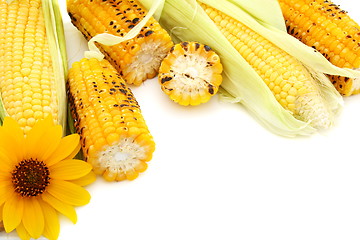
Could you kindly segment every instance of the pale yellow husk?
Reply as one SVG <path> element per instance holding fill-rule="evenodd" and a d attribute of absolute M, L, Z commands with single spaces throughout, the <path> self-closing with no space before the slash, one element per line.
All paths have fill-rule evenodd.
<path fill-rule="evenodd" d="M 258 118 L 264 125 L 277 134 L 285 136 L 308 135 L 317 131 L 309 123 L 298 120 L 288 111 L 281 107 L 272 93 L 261 78 L 228 41 L 195 0 L 163 0 L 164 4 L 159 21 L 164 28 L 169 31 L 174 41 L 199 41 L 212 47 L 220 55 L 224 68 L 222 92 L 228 101 L 239 102 Z M 278 2 L 274 0 L 264 2 L 260 0 L 253 1 L 239 0 L 199 0 L 199 1 L 215 8 L 238 20 L 299 60 L 311 71 L 321 89 L 321 94 L 336 116 L 343 104 L 343 99 L 323 73 L 352 77 L 360 77 L 360 72 L 355 70 L 338 68 L 330 63 L 319 53 L 287 34 Z M 152 6 L 153 0 L 139 0 L 147 8 Z"/>

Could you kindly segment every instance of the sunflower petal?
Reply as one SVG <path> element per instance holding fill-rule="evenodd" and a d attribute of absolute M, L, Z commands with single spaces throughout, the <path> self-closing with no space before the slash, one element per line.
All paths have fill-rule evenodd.
<path fill-rule="evenodd" d="M 14 169 L 15 163 L 15 158 L 12 158 L 7 155 L 4 151 L 0 150 L 0 171 L 3 172 L 10 172 Z"/>
<path fill-rule="evenodd" d="M 37 199 L 35 198 L 28 198 L 24 199 L 24 206 L 23 217 L 22 221 L 25 228 L 30 235 L 31 237 L 36 238 L 34 239 L 39 238 L 42 234 L 44 230 L 44 217 L 42 209 Z"/>
<path fill-rule="evenodd" d="M 45 221 L 45 226 L 43 235 L 48 239 L 51 240 L 55 240 L 58 238 L 60 231 L 60 225 L 58 217 L 58 214 L 54 208 L 44 201 L 41 200 L 41 206 L 43 210 Z"/>
<path fill-rule="evenodd" d="M 46 134 L 54 127 L 54 123 L 50 114 L 48 118 L 47 116 L 44 120 L 38 120 L 32 128 L 27 134 L 26 138 L 25 139 L 25 144 L 24 146 L 26 155 L 24 156 L 27 158 L 35 158 L 37 159 L 40 155 L 39 148 L 39 146 L 41 150 L 41 144 L 43 144 L 43 140 L 46 136 Z"/>
<path fill-rule="evenodd" d="M 14 119 L 10 117 L 5 117 L 3 125 L 3 128 L 7 130 L 5 131 L 10 135 L 14 137 L 14 139 L 16 139 L 20 142 L 22 142 L 24 139 L 24 133 L 22 129 L 20 127 L 17 121 Z"/>
<path fill-rule="evenodd" d="M 0 206 L 0 231 L 1 231 L 5 230 L 3 228 L 3 221 L 2 223 L 3 219 L 3 213 L 2 215 L 3 211 L 4 204 L 3 204 L 1 205 Z"/>
<path fill-rule="evenodd" d="M 30 240 L 31 236 L 30 235 L 26 230 L 23 224 L 24 223 L 20 223 L 20 224 L 16 229 L 17 233 L 21 240 Z"/>
<path fill-rule="evenodd" d="M 5 117 L 3 124 L 2 130 L 7 137 L 4 140 L 7 144 L 10 147 L 15 149 L 14 153 L 17 157 L 18 159 L 22 159 L 23 157 L 24 151 L 23 153 L 24 135 L 23 131 L 20 127 L 16 120 L 10 117 Z M 5 146 L 2 143 L 1 146 Z"/>
<path fill-rule="evenodd" d="M 59 212 L 70 219 L 74 224 L 77 222 L 77 215 L 75 210 L 74 207 L 61 201 L 50 194 L 49 193 L 45 193 L 43 194 L 42 195 L 42 199 Z"/>
<path fill-rule="evenodd" d="M 47 157 L 46 163 L 49 167 L 50 166 L 64 159 L 72 159 L 79 151 L 81 146 L 80 145 L 80 138 L 78 134 L 71 134 L 61 139 L 61 141 L 56 150 L 51 155 Z"/>
<path fill-rule="evenodd" d="M 91 198 L 89 192 L 82 187 L 67 181 L 53 179 L 52 178 L 51 183 L 48 187 L 48 192 L 55 197 L 65 203 L 75 206 L 80 206 L 88 204 Z"/>
<path fill-rule="evenodd" d="M 23 199 L 16 194 L 12 193 L 9 197 L 9 199 L 5 202 L 3 210 L 3 219 L 5 231 L 9 233 L 19 226 L 20 223 L 22 219 L 23 215 L 24 204 Z"/>
<path fill-rule="evenodd" d="M 0 184 L 0 205 L 4 204 L 14 193 L 14 189 L 11 181 L 7 180 L 9 181 L 1 181 Z"/>
<path fill-rule="evenodd" d="M 62 137 L 62 133 L 63 133 L 61 125 L 56 125 L 48 130 L 41 140 L 41 142 L 37 150 L 39 153 L 39 159 L 43 159 L 46 163 L 46 160 L 58 147 L 61 141 Z"/>
<path fill-rule="evenodd" d="M 82 186 L 86 186 L 92 183 L 96 180 L 96 174 L 92 171 L 90 172 L 86 175 L 82 177 L 77 179 L 72 180 L 68 181 L 71 182 L 77 185 Z"/>
<path fill-rule="evenodd" d="M 15 164 L 22 159 L 23 159 L 24 155 L 24 150 L 23 144 L 24 140 L 23 137 L 20 139 L 15 138 L 15 136 L 11 134 L 11 132 L 7 129 L 1 126 L 0 131 L 0 151 L 6 155 L 13 164 Z"/>
<path fill-rule="evenodd" d="M 45 164 L 47 159 L 45 157 L 50 155 L 55 151 L 59 144 L 61 139 L 62 133 L 62 128 L 60 125 L 56 125 L 47 129 L 39 139 L 37 139 L 36 144 L 33 148 L 27 150 L 27 157 L 41 160 L 45 160 Z M 33 150 L 36 149 L 36 151 Z M 28 141 L 27 144 L 29 143 Z"/>
<path fill-rule="evenodd" d="M 92 166 L 88 163 L 84 161 L 80 160 L 63 160 L 49 167 L 50 172 L 50 176 L 52 179 L 71 180 L 76 179 L 82 177 L 86 175 L 92 170 Z"/>
<path fill-rule="evenodd" d="M 12 176 L 11 172 L 4 172 L 0 171 L 0 186 L 1 184 L 1 183 L 6 182 L 11 182 Z"/>

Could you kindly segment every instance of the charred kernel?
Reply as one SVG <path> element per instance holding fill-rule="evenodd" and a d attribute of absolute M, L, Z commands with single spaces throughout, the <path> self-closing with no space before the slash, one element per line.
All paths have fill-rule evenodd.
<path fill-rule="evenodd" d="M 208 86 L 208 91 L 212 96 L 214 93 L 214 86 L 210 84 Z"/>
<path fill-rule="evenodd" d="M 133 24 L 135 24 L 141 19 L 137 18 L 134 18 L 132 21 Z"/>
<path fill-rule="evenodd" d="M 195 45 L 195 51 L 199 49 L 200 45 L 201 44 L 196 42 Z"/>
<path fill-rule="evenodd" d="M 152 34 L 153 33 L 155 33 L 151 30 L 147 31 L 145 34 L 145 36 L 148 36 Z"/>
<path fill-rule="evenodd" d="M 189 42 L 185 41 L 183 42 L 181 42 L 181 46 L 183 47 L 187 47 L 189 44 Z"/>
<path fill-rule="evenodd" d="M 132 24 L 127 27 L 130 29 L 131 29 L 135 27 L 136 26 Z"/>
<path fill-rule="evenodd" d="M 164 84 L 164 83 L 172 80 L 172 77 L 163 77 L 165 78 L 161 78 L 161 83 Z"/>
<path fill-rule="evenodd" d="M 210 46 L 206 45 L 204 45 L 204 49 L 207 51 L 208 51 L 212 50 Z"/>
<path fill-rule="evenodd" d="M 69 13 L 68 11 L 68 14 L 71 20 L 76 22 L 77 20 L 70 11 Z"/>

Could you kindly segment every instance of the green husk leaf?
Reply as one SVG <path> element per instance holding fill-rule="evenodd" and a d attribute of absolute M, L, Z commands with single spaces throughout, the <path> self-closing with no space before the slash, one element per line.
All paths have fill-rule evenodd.
<path fill-rule="evenodd" d="M 199 5 L 193 0 L 166 0 L 163 9 L 160 20 L 160 24 L 172 34 L 177 41 L 198 41 L 208 45 L 218 53 L 222 61 L 224 67 L 222 89 L 222 95 L 234 102 L 240 102 L 269 129 L 277 134 L 285 136 L 307 135 L 316 131 L 308 123 L 295 119 L 291 113 L 283 108 L 276 100 L 274 96 L 258 74 L 255 71 L 228 41 Z M 151 0 L 139 0 L 147 7 Z"/>
<path fill-rule="evenodd" d="M 137 36 L 141 30 L 145 25 L 150 18 L 156 13 L 158 18 L 159 18 L 162 8 L 164 4 L 164 0 L 154 0 L 148 12 L 144 18 L 133 28 L 123 37 L 117 36 L 111 34 L 105 33 L 98 34 L 89 40 L 88 45 L 89 51 L 85 51 L 85 57 L 90 59 L 91 58 L 95 58 L 99 60 L 103 60 L 104 56 L 95 44 L 95 42 L 108 46 L 112 46 L 131 39 Z"/>
<path fill-rule="evenodd" d="M 63 129 L 63 134 L 66 135 L 67 111 L 67 100 L 65 84 L 66 84 L 66 73 L 67 67 L 66 44 L 63 26 L 62 19 L 59 6 L 56 0 L 42 0 L 42 9 L 43 11 L 47 38 L 53 65 L 53 69 L 55 78 L 57 92 L 58 108 L 58 117 L 59 121 L 58 124 L 62 125 Z"/>
<path fill-rule="evenodd" d="M 64 27 L 63 20 L 61 12 L 60 7 L 58 0 L 52 0 L 52 3 L 54 11 L 53 10 L 56 27 L 56 30 L 59 41 L 58 42 L 59 47 L 62 60 L 62 62 L 64 69 L 64 73 L 65 77 L 67 77 L 68 67 L 66 44 L 65 32 Z"/>
<path fill-rule="evenodd" d="M 6 110 L 3 102 L 2 97 L 0 97 L 0 125 L 1 123 L 1 126 L 3 121 L 6 116 L 10 116 L 9 115 Z"/>

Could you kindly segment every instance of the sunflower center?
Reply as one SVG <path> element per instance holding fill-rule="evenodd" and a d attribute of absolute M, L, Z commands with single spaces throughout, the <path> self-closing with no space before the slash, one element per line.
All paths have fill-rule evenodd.
<path fill-rule="evenodd" d="M 30 158 L 22 161 L 16 166 L 12 173 L 12 183 L 14 184 L 15 190 L 19 194 L 24 197 L 28 197 L 37 196 L 43 193 L 49 184 L 50 177 L 49 176 L 50 173 L 48 168 L 44 162 L 40 161 L 34 160 Z"/>

